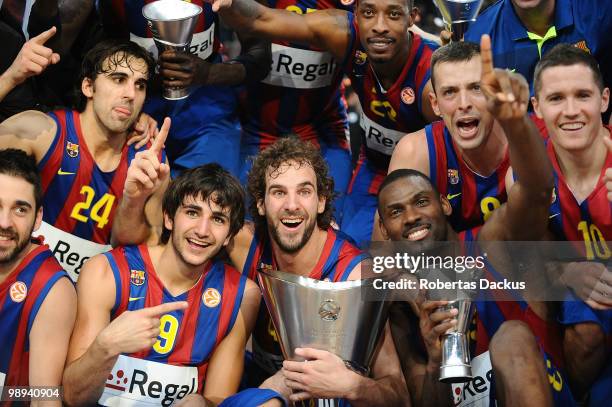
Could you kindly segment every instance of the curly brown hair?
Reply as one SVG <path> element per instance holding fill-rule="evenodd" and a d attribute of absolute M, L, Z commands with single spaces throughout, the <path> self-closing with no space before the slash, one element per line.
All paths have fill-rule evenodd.
<path fill-rule="evenodd" d="M 266 218 L 258 213 L 257 203 L 264 200 L 266 192 L 266 176 L 279 170 L 282 165 L 291 161 L 296 163 L 300 166 L 307 165 L 312 167 L 316 175 L 316 184 L 318 197 L 326 199 L 324 211 L 317 215 L 317 225 L 322 229 L 327 230 L 331 223 L 333 214 L 334 184 L 333 178 L 329 174 L 328 166 L 320 152 L 312 143 L 303 141 L 296 137 L 287 137 L 279 140 L 256 156 L 248 176 L 247 190 L 249 199 L 249 209 L 258 230 L 262 232 L 266 230 Z"/>

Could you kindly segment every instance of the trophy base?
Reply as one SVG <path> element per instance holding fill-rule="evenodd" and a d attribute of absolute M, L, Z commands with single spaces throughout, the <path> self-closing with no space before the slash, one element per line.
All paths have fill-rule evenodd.
<path fill-rule="evenodd" d="M 164 99 L 169 100 L 181 100 L 187 98 L 190 94 L 189 90 L 186 88 L 177 88 L 175 89 L 164 89 L 163 91 L 163 95 Z"/>
<path fill-rule="evenodd" d="M 473 376 L 472 375 L 471 366 L 467 365 L 447 365 L 445 366 L 441 366 L 440 371 L 440 375 L 439 380 L 444 383 L 463 383 L 467 382 L 471 380 Z"/>

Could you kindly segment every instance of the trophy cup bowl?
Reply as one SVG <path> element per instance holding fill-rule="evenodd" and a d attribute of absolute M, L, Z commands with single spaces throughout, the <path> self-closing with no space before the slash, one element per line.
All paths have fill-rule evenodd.
<path fill-rule="evenodd" d="M 468 23 L 475 20 L 484 0 L 434 0 L 434 3 L 440 11 L 446 26 L 452 33 L 452 41 L 460 41 L 467 29 Z"/>
<path fill-rule="evenodd" d="M 373 279 L 336 282 L 322 281 L 274 270 L 260 270 L 258 276 L 264 299 L 277 333 L 285 359 L 301 361 L 302 359 L 294 354 L 295 347 L 308 347 L 328 351 L 337 355 L 344 360 L 347 366 L 360 374 L 367 375 L 376 349 L 387 319 L 390 301 L 364 301 L 364 290 L 373 290 Z"/>
<path fill-rule="evenodd" d="M 466 334 L 473 315 L 474 307 L 472 300 L 468 299 L 457 299 L 438 309 L 448 311 L 454 308 L 458 310 L 456 326 L 445 333 L 442 340 L 442 357 L 439 381 L 446 383 L 462 383 L 472 380 L 472 371 L 470 361 L 470 354 Z"/>
<path fill-rule="evenodd" d="M 202 11 L 200 6 L 181 0 L 159 0 L 148 4 L 142 8 L 142 13 L 145 18 L 152 33 L 154 41 L 160 54 L 166 50 L 173 50 L 181 52 L 188 52 L 197 20 Z M 177 100 L 185 98 L 189 96 L 189 91 L 188 87 L 164 87 L 163 94 L 164 98 L 170 100 Z"/>

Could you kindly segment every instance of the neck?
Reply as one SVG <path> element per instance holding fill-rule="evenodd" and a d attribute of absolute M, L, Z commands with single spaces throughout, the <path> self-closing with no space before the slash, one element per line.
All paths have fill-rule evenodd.
<path fill-rule="evenodd" d="M 208 265 L 208 261 L 202 265 L 196 266 L 190 265 L 183 261 L 170 241 L 168 244 L 148 247 L 150 254 L 156 273 L 162 282 L 165 288 L 174 296 L 182 294 L 192 288 L 200 279 L 205 269 Z"/>
<path fill-rule="evenodd" d="M 474 149 L 464 150 L 459 151 L 463 159 L 470 169 L 483 177 L 487 177 L 493 173 L 499 166 L 502 162 L 506 154 L 508 143 L 505 135 L 500 125 L 495 121 L 486 142 Z"/>
<path fill-rule="evenodd" d="M 535 8 L 526 10 L 517 8 L 515 5 L 514 9 L 517 15 L 528 31 L 539 35 L 543 36 L 553 24 L 555 8 L 555 0 L 545 0 L 540 5 Z"/>
<path fill-rule="evenodd" d="M 80 114 L 80 119 L 83 139 L 84 137 L 88 149 L 96 161 L 100 156 L 103 160 L 105 156 L 120 154 L 127 139 L 127 132 L 118 133 L 112 132 L 105 127 L 93 110 L 91 103 L 89 103 L 84 112 Z"/>
<path fill-rule="evenodd" d="M 589 146 L 583 150 L 579 151 L 568 151 L 561 148 L 553 141 L 555 153 L 559 167 L 568 185 L 571 189 L 578 201 L 582 201 L 594 190 L 606 160 L 608 152 L 603 140 L 609 133 L 607 129 L 602 126 L 597 136 Z"/>
<path fill-rule="evenodd" d="M 284 252 L 273 239 L 271 240 L 273 255 L 278 267 L 281 271 L 304 276 L 308 276 L 318 262 L 325 244 L 328 232 L 316 226 L 308 242 L 297 252 L 291 253 Z"/>
<path fill-rule="evenodd" d="M 412 40 L 412 35 L 409 31 L 407 34 L 407 40 L 404 46 L 397 55 L 387 62 L 379 63 L 371 61 L 370 62 L 371 67 L 377 78 L 381 83 L 382 87 L 386 90 L 393 86 L 396 81 L 403 70 L 407 61 L 410 51 L 413 39 Z"/>

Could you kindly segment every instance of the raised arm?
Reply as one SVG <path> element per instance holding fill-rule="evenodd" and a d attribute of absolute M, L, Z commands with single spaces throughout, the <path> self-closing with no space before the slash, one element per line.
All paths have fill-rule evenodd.
<path fill-rule="evenodd" d="M 548 222 L 548 212 L 553 184 L 552 166 L 547 157 L 545 149 L 537 129 L 527 115 L 527 108 L 529 100 L 529 87 L 523 76 L 507 71 L 493 68 L 493 64 L 490 37 L 483 35 L 481 42 L 482 74 L 481 87 L 487 101 L 487 107 L 503 128 L 509 143 L 510 160 L 517 180 L 508 192 L 508 201 L 496 210 L 483 227 L 480 234 L 482 240 L 538 240 L 546 233 Z"/>
<path fill-rule="evenodd" d="M 162 163 L 159 159 L 170 128 L 170 119 L 166 118 L 159 133 L 148 150 L 138 152 L 130 164 L 125 182 L 123 196 L 116 213 L 112 231 L 112 245 L 139 244 L 145 242 L 157 243 L 157 240 L 161 234 L 162 222 L 162 199 L 170 181 L 170 169 L 167 162 Z"/>
<path fill-rule="evenodd" d="M 49 116 L 39 111 L 29 110 L 17 114 L 0 123 L 0 148 L 14 148 L 22 150 L 29 154 L 33 154 L 37 162 L 40 162 L 50 147 L 55 137 L 57 126 L 54 120 Z"/>
<path fill-rule="evenodd" d="M 343 59 L 349 42 L 349 31 L 347 12 L 334 9 L 320 10 L 310 13 L 300 14 L 289 11 L 269 8 L 262 5 L 253 0 L 212 0 L 214 11 L 218 10 L 224 21 L 233 28 L 248 35 L 255 36 L 271 40 L 281 40 L 306 43 L 331 52 L 339 59 Z"/>

